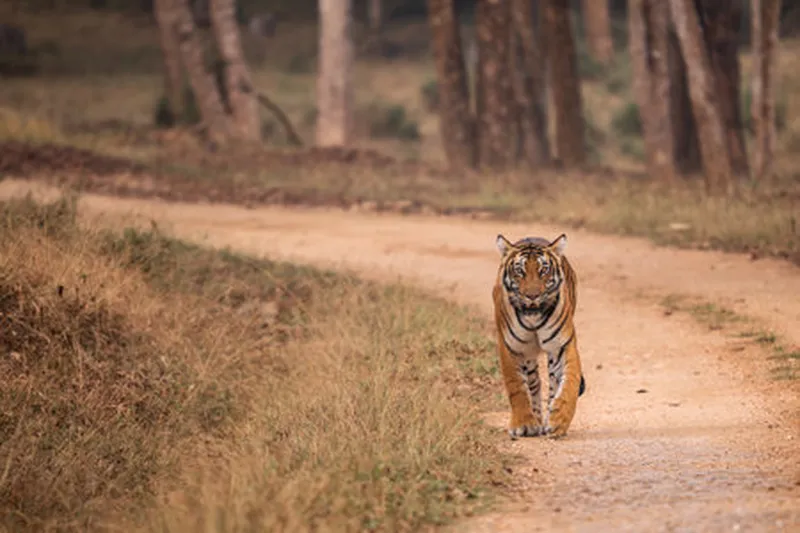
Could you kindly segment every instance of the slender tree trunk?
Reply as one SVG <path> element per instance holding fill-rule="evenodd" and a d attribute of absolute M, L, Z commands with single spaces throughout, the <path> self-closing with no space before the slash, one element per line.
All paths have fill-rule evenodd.
<path fill-rule="evenodd" d="M 748 163 L 740 101 L 740 85 L 739 36 L 743 14 L 740 0 L 700 0 L 695 4 L 700 6 L 700 22 L 711 61 L 717 101 L 725 129 L 726 140 L 734 173 L 745 177 L 748 173 Z"/>
<path fill-rule="evenodd" d="M 609 8 L 609 0 L 582 0 L 582 10 L 584 25 L 588 47 L 590 53 L 594 59 L 603 64 L 607 64 L 613 57 L 614 52 L 611 31 Z"/>
<path fill-rule="evenodd" d="M 476 147 L 474 121 L 470 108 L 470 102 L 466 72 L 458 21 L 456 17 L 453 0 L 427 0 L 429 18 L 432 34 L 432 45 L 438 77 L 440 134 L 445 153 L 450 166 L 457 169 L 472 168 L 476 163 Z"/>
<path fill-rule="evenodd" d="M 641 119 L 648 166 L 651 174 L 666 182 L 673 181 L 675 173 L 674 152 L 669 102 L 671 92 L 668 61 L 668 36 L 669 6 L 657 0 L 630 0 L 628 7 L 629 27 L 629 43 L 633 74 L 633 87 Z"/>
<path fill-rule="evenodd" d="M 377 36 L 382 29 L 383 23 L 383 17 L 382 6 L 383 0 L 368 0 L 367 8 L 368 12 L 368 27 L 373 36 Z"/>
<path fill-rule="evenodd" d="M 245 61 L 238 27 L 235 16 L 235 0 L 211 0 L 210 5 L 211 21 L 219 52 L 224 64 L 224 74 L 225 84 L 232 114 L 236 137 L 245 141 L 259 141 L 261 137 L 261 128 L 257 94 Z"/>
<path fill-rule="evenodd" d="M 547 30 L 547 53 L 550 72 L 550 90 L 555 111 L 556 135 L 556 146 L 559 158 L 565 166 L 579 166 L 586 161 L 585 126 L 583 114 L 580 81 L 578 74 L 576 50 L 571 21 L 569 0 L 545 0 L 544 25 Z"/>
<path fill-rule="evenodd" d="M 476 28 L 479 51 L 478 75 L 480 79 L 480 101 L 478 119 L 479 131 L 478 140 L 480 165 L 494 169 L 504 169 L 510 167 L 514 160 L 514 127 L 515 121 L 512 116 L 510 62 L 510 38 L 511 22 L 509 5 L 506 0 L 479 0 L 476 9 Z"/>
<path fill-rule="evenodd" d="M 513 90 L 516 104 L 515 114 L 519 119 L 519 133 L 521 137 L 522 152 L 529 166 L 535 168 L 550 164 L 550 149 L 547 134 L 547 119 L 544 95 L 546 82 L 545 75 L 546 65 L 539 44 L 539 36 L 535 28 L 535 18 L 530 0 L 512 0 L 511 5 L 513 29 L 515 46 L 511 49 Z"/>
<path fill-rule="evenodd" d="M 715 102 L 716 92 L 711 61 L 704 42 L 699 17 L 692 0 L 669 0 L 672 17 L 686 63 L 689 82 L 689 90 L 695 121 L 698 127 L 700 146 L 708 191 L 713 193 L 730 192 L 732 184 L 732 165 L 725 134 L 724 122 Z"/>
<path fill-rule="evenodd" d="M 685 63 L 677 36 L 670 24 L 668 31 L 668 65 L 670 86 L 669 109 L 672 133 L 671 138 L 677 170 L 682 176 L 702 172 L 702 164 L 697 129 L 692 109 L 692 104 L 689 95 L 688 77 Z"/>
<path fill-rule="evenodd" d="M 231 135 L 233 127 L 225 110 L 214 76 L 207 71 L 203 51 L 203 47 L 197 32 L 189 5 L 187 0 L 157 0 L 167 4 L 174 15 L 170 15 L 169 20 L 175 20 L 182 59 L 209 138 L 214 141 L 225 143 Z"/>
<path fill-rule="evenodd" d="M 176 27 L 177 22 L 175 10 L 170 8 L 170 0 L 157 0 L 153 7 L 156 20 L 159 29 L 160 41 L 165 67 L 165 90 L 171 113 L 176 120 L 182 115 L 184 104 L 183 97 L 184 79 L 181 61 L 180 44 Z"/>
<path fill-rule="evenodd" d="M 354 57 L 353 42 L 351 32 L 352 0 L 319 0 L 320 24 L 319 51 L 319 67 L 317 85 L 317 100 L 318 116 L 316 134 L 317 143 L 321 146 L 346 146 L 351 138 L 353 97 L 352 74 Z"/>
<path fill-rule="evenodd" d="M 778 32 L 781 7 L 781 0 L 751 0 L 752 22 L 753 66 L 751 112 L 755 140 L 754 144 L 752 176 L 754 180 L 761 180 L 770 173 L 775 146 L 776 133 L 775 128 L 776 113 L 774 83 L 774 72 L 777 56 L 779 36 Z"/>

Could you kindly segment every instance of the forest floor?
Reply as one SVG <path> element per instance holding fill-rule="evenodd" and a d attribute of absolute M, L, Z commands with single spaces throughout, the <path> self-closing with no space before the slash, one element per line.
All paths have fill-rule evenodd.
<path fill-rule="evenodd" d="M 716 252 L 660 248 L 640 239 L 600 235 L 582 230 L 569 231 L 568 254 L 579 275 L 580 287 L 576 320 L 588 388 L 567 439 L 505 441 L 506 410 L 485 413 L 503 447 L 525 459 L 512 474 L 519 485 L 498 512 L 457 523 L 457 530 L 492 531 L 674 531 L 791 531 L 800 526 L 800 469 L 797 450 L 800 437 L 800 297 L 800 269 L 783 261 Z M 474 306 L 489 317 L 491 287 L 498 259 L 492 242 L 499 231 L 514 239 L 526 235 L 556 236 L 562 230 L 551 225 L 495 222 L 446 217 L 348 212 L 333 208 L 244 207 L 227 204 L 211 205 L 83 194 L 79 202 L 82 216 L 104 225 L 157 223 L 162 230 L 185 239 L 248 254 L 352 271 L 370 279 L 412 283 L 461 304 Z M 32 191 L 51 196 L 56 190 L 36 182 L 6 180 L 0 183 L 0 196 L 7 197 Z"/>

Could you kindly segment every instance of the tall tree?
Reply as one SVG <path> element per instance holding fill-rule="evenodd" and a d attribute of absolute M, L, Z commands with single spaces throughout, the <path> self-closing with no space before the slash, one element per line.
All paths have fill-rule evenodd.
<path fill-rule="evenodd" d="M 231 138 L 234 128 L 227 113 L 214 76 L 207 71 L 204 56 L 202 44 L 198 35 L 189 5 L 188 0 L 157 0 L 157 4 L 164 4 L 157 8 L 165 13 L 165 20 L 174 22 L 177 33 L 182 62 L 186 70 L 191 87 L 196 99 L 207 135 L 214 141 L 225 143 Z"/>
<path fill-rule="evenodd" d="M 368 26 L 371 33 L 376 36 L 380 33 L 383 25 L 383 0 L 368 0 L 367 8 L 368 22 Z"/>
<path fill-rule="evenodd" d="M 586 159 L 585 126 L 583 114 L 580 81 L 578 74 L 576 49 L 571 20 L 570 0 L 544 0 L 544 27 L 546 28 L 547 54 L 550 73 L 550 92 L 555 113 L 556 133 L 556 147 L 559 158 L 565 166 L 577 166 L 583 164 Z"/>
<path fill-rule="evenodd" d="M 183 98 L 184 77 L 181 61 L 180 43 L 178 39 L 176 14 L 169 1 L 157 0 L 153 7 L 156 20 L 159 31 L 160 41 L 165 68 L 165 84 L 166 94 L 172 116 L 176 117 L 182 113 L 184 103 Z"/>
<path fill-rule="evenodd" d="M 319 146 L 343 146 L 349 143 L 352 127 L 352 115 L 353 97 L 352 74 L 354 58 L 353 38 L 351 33 L 352 21 L 352 0 L 319 0 L 320 25 L 319 46 L 319 66 L 317 84 L 317 102 L 318 116 L 316 130 L 316 141 Z"/>
<path fill-rule="evenodd" d="M 441 139 L 448 162 L 452 168 L 470 168 L 476 165 L 476 146 L 474 120 L 470 111 L 470 102 L 467 78 L 458 21 L 456 17 L 453 0 L 427 0 L 430 27 L 432 32 L 432 47 L 437 71 L 439 98 L 439 118 Z"/>
<path fill-rule="evenodd" d="M 603 64 L 607 64 L 613 57 L 614 50 L 611 29 L 609 9 L 609 0 L 582 0 L 582 6 L 583 22 L 589 51 L 593 58 Z"/>
<path fill-rule="evenodd" d="M 503 169 L 512 165 L 514 161 L 514 125 L 516 121 L 512 118 L 509 33 L 511 29 L 510 11 L 508 2 L 504 0 L 479 0 L 476 6 L 476 27 L 479 59 L 478 72 L 479 83 L 478 104 L 478 148 L 480 165 L 488 168 Z"/>
<path fill-rule="evenodd" d="M 676 168 L 679 173 L 685 175 L 696 173 L 702 171 L 702 162 L 700 151 L 697 128 L 692 109 L 692 103 L 689 94 L 689 82 L 685 62 L 678 38 L 671 24 L 668 30 L 668 52 L 667 56 L 670 88 L 669 111 L 672 134 L 671 136 Z"/>
<path fill-rule="evenodd" d="M 698 129 L 700 146 L 708 191 L 715 193 L 731 191 L 733 169 L 726 139 L 723 119 L 715 101 L 717 87 L 715 83 L 711 60 L 703 39 L 703 32 L 693 0 L 669 0 L 671 13 L 682 52 L 686 63 L 692 109 Z"/>
<path fill-rule="evenodd" d="M 699 6 L 700 22 L 711 62 L 717 103 L 724 124 L 726 141 L 734 173 L 743 176 L 748 175 L 748 164 L 740 102 L 740 84 L 739 35 L 743 18 L 743 12 L 740 0 L 700 0 L 694 3 Z"/>
<path fill-rule="evenodd" d="M 261 137 L 261 130 L 259 108 L 256 91 L 245 61 L 238 26 L 236 21 L 234 0 L 211 0 L 210 7 L 211 21 L 219 52 L 224 65 L 224 75 L 225 85 L 233 121 L 233 133 L 238 139 L 248 141 L 259 141 Z"/>
<path fill-rule="evenodd" d="M 642 123 L 644 142 L 649 172 L 663 181 L 672 181 L 675 175 L 673 137 L 670 110 L 670 80 L 668 60 L 669 51 L 668 40 L 669 6 L 658 0 L 630 0 L 628 6 L 629 28 L 629 44 L 633 75 L 633 87 Z"/>
<path fill-rule="evenodd" d="M 759 180 L 767 176 L 771 168 L 776 136 L 775 125 L 776 114 L 774 80 L 779 35 L 778 31 L 781 6 L 781 0 L 751 0 L 753 57 L 752 96 L 750 109 L 755 136 L 752 174 L 754 179 Z"/>
<path fill-rule="evenodd" d="M 533 4 L 528 0 L 511 0 L 512 24 L 514 37 L 511 51 L 513 92 L 516 106 L 514 113 L 518 117 L 521 146 L 525 159 L 530 167 L 536 168 L 550 163 L 550 149 L 547 134 L 547 121 L 545 93 L 546 85 L 546 67 L 545 58 L 540 47 L 541 38 L 535 24 L 538 19 L 535 15 Z"/>

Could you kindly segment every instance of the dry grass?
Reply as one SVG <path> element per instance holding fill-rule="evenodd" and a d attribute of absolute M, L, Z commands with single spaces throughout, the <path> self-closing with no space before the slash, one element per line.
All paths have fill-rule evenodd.
<path fill-rule="evenodd" d="M 759 184 L 745 184 L 736 198 L 708 199 L 692 178 L 668 189 L 647 178 L 641 157 L 641 138 L 615 131 L 614 123 L 631 104 L 628 63 L 624 50 L 617 55 L 614 65 L 605 71 L 582 57 L 582 69 L 587 72 L 583 93 L 594 161 L 611 172 L 570 173 L 521 171 L 499 176 L 440 176 L 421 170 L 375 170 L 343 167 L 293 168 L 248 162 L 246 156 L 235 154 L 211 170 L 197 160 L 198 144 L 165 141 L 148 130 L 162 85 L 156 33 L 147 21 L 132 22 L 117 15 L 74 13 L 53 21 L 52 15 L 18 15 L 29 30 L 34 43 L 55 43 L 60 53 L 43 61 L 43 78 L 5 80 L 0 90 L 0 139 L 64 142 L 142 161 L 159 169 L 196 179 L 199 187 L 223 180 L 286 193 L 353 202 L 362 201 L 394 202 L 412 200 L 443 208 L 469 207 L 487 210 L 500 215 L 649 237 L 664 244 L 707 247 L 791 257 L 800 263 L 800 232 L 796 223 L 800 209 L 800 121 L 800 77 L 796 68 L 800 41 L 785 41 L 779 55 L 778 99 L 785 103 L 785 127 L 780 132 L 774 178 Z M 395 60 L 360 57 L 355 71 L 359 146 L 378 149 L 398 157 L 434 163 L 443 160 L 436 115 L 425 108 L 422 88 L 435 77 L 432 62 L 425 50 L 428 30 L 424 21 L 389 27 L 386 37 L 410 53 Z M 245 44 L 258 87 L 279 102 L 306 139 L 313 139 L 315 26 L 299 22 L 280 26 L 275 38 L 265 43 L 245 33 Z M 421 135 L 418 140 L 369 136 L 370 124 L 395 107 L 402 110 Z M 271 145 L 283 146 L 285 138 L 267 113 L 263 117 Z M 743 52 L 743 80 L 749 80 L 750 57 Z"/>
<path fill-rule="evenodd" d="M 486 323 L 466 311 L 400 286 L 384 287 L 343 276 L 207 250 L 165 238 L 155 231 L 88 232 L 75 224 L 74 205 L 66 200 L 45 207 L 25 200 L 2 205 L 0 222 L 0 373 L 5 377 L 0 401 L 0 531 L 94 530 L 205 531 L 409 530 L 443 522 L 488 504 L 493 485 L 504 482 L 504 457 L 494 447 L 495 438 L 477 417 L 493 396 L 487 389 L 494 379 L 478 362 L 493 357 Z"/>

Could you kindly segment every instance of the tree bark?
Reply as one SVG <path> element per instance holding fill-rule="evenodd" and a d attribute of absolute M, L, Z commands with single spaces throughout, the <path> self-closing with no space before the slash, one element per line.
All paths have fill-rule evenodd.
<path fill-rule="evenodd" d="M 240 38 L 239 28 L 235 16 L 235 0 L 211 0 L 210 7 L 211 21 L 219 52 L 224 64 L 224 79 L 233 120 L 234 129 L 232 133 L 239 139 L 245 141 L 259 141 L 261 137 L 261 127 L 257 95 L 254 85 L 246 64 Z"/>
<path fill-rule="evenodd" d="M 214 76 L 207 71 L 205 63 L 202 44 L 198 36 L 190 8 L 187 0 L 157 0 L 165 3 L 174 15 L 170 16 L 170 20 L 175 20 L 181 56 L 208 135 L 211 140 L 222 143 L 226 143 L 232 133 L 233 127 L 225 110 Z"/>
<path fill-rule="evenodd" d="M 650 174 L 665 182 L 672 182 L 675 175 L 674 152 L 669 102 L 671 92 L 668 61 L 668 35 L 669 7 L 659 0 L 630 0 L 628 7 L 629 27 L 629 42 L 633 76 L 633 88 L 642 123 L 647 162 Z"/>
<path fill-rule="evenodd" d="M 176 28 L 177 23 L 175 10 L 171 8 L 169 0 L 157 0 L 153 6 L 155 17 L 159 31 L 160 41 L 165 67 L 165 90 L 171 113 L 176 120 L 183 112 L 184 79 L 181 61 L 180 44 Z"/>
<path fill-rule="evenodd" d="M 476 6 L 476 27 L 479 56 L 478 74 L 480 81 L 478 124 L 478 149 L 480 166 L 497 170 L 505 169 L 514 164 L 514 128 L 515 120 L 512 120 L 510 62 L 510 9 L 506 0 L 480 0 Z"/>
<path fill-rule="evenodd" d="M 476 165 L 476 148 L 474 120 L 470 108 L 470 101 L 460 31 L 454 8 L 453 0 L 428 0 L 429 21 L 432 33 L 432 46 L 437 72 L 440 110 L 439 115 L 441 139 L 449 165 L 455 169 L 472 168 Z"/>
<path fill-rule="evenodd" d="M 754 143 L 752 176 L 754 180 L 761 180 L 770 173 L 775 146 L 776 134 L 775 128 L 776 110 L 774 88 L 774 70 L 777 58 L 779 19 L 781 8 L 781 0 L 751 0 L 752 24 L 753 62 L 751 114 L 754 131 Z"/>
<path fill-rule="evenodd" d="M 740 1 L 736 0 L 700 0 L 695 3 L 700 6 L 700 22 L 711 61 L 717 101 L 725 129 L 726 140 L 734 173 L 745 177 L 748 173 L 748 163 L 740 101 L 740 89 L 739 34 L 743 15 Z"/>
<path fill-rule="evenodd" d="M 703 38 L 702 28 L 693 0 L 669 0 L 672 17 L 686 64 L 689 81 L 689 92 L 692 103 L 692 108 L 699 134 L 699 138 L 707 188 L 710 193 L 730 192 L 732 184 L 732 165 L 725 134 L 724 121 L 715 102 L 717 88 L 714 82 L 713 69 Z"/>
<path fill-rule="evenodd" d="M 354 56 L 353 41 L 351 32 L 352 0 L 319 0 L 320 24 L 319 51 L 319 67 L 317 85 L 317 100 L 318 116 L 316 132 L 316 143 L 321 146 L 344 146 L 349 143 L 352 132 L 352 114 L 353 96 L 352 75 Z"/>
<path fill-rule="evenodd" d="M 668 65 L 670 85 L 669 110 L 671 120 L 672 136 L 672 143 L 677 170 L 682 176 L 700 172 L 702 167 L 697 128 L 693 113 L 689 90 L 686 66 L 677 36 L 671 24 L 668 30 Z"/>
<path fill-rule="evenodd" d="M 368 0 L 367 8 L 368 14 L 368 27 L 373 36 L 377 36 L 382 29 L 383 23 L 382 0 Z"/>
<path fill-rule="evenodd" d="M 586 161 L 585 126 L 582 107 L 580 80 L 578 76 L 577 59 L 570 14 L 570 0 L 545 0 L 544 26 L 547 32 L 547 53 L 550 72 L 550 91 L 555 112 L 556 134 L 556 147 L 559 159 L 566 167 L 582 165 Z"/>
<path fill-rule="evenodd" d="M 582 0 L 582 11 L 585 30 L 589 52 L 594 59 L 602 64 L 608 64 L 613 57 L 614 52 L 611 31 L 609 8 L 609 0 Z"/>
<path fill-rule="evenodd" d="M 530 0 L 511 0 L 511 6 L 513 30 L 516 46 L 511 49 L 513 91 L 516 106 L 515 113 L 519 120 L 519 130 L 522 152 L 530 168 L 537 168 L 550 163 L 550 149 L 547 134 L 547 118 L 544 95 L 546 82 L 544 56 L 541 51 L 538 33 L 535 29 L 535 18 Z"/>

